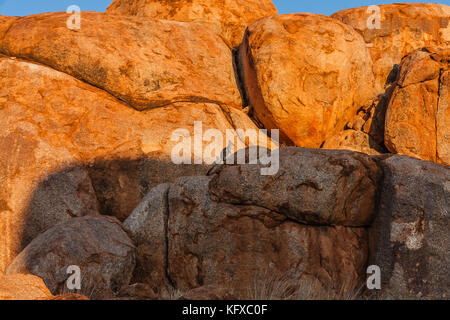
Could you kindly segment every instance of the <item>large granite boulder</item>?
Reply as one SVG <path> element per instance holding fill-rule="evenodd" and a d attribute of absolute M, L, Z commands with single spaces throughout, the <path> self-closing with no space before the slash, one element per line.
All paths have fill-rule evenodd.
<path fill-rule="evenodd" d="M 173 0 L 169 1 L 149 0 L 116 0 L 107 8 L 107 14 L 125 15 L 172 20 L 186 22 L 194 22 L 211 29 L 221 36 L 227 43 L 231 47 L 238 47 L 242 41 L 243 35 L 248 25 L 261 18 L 277 14 L 277 10 L 271 0 Z"/>
<path fill-rule="evenodd" d="M 402 61 L 395 88 L 393 92 L 387 109 L 385 131 L 385 143 L 390 152 L 406 155 L 424 160 L 450 165 L 450 99 L 449 95 L 450 83 L 450 48 L 431 47 L 415 51 L 405 57 Z"/>
<path fill-rule="evenodd" d="M 362 37 L 352 28 L 334 19 L 322 15 L 306 14 L 288 14 L 261 19 L 249 26 L 239 53 L 241 76 L 253 117 L 267 129 L 280 129 L 281 142 L 302 147 L 319 148 L 325 139 L 341 131 L 349 120 L 355 115 L 357 110 L 375 96 L 373 85 L 372 62 Z"/>
<path fill-rule="evenodd" d="M 260 165 L 217 166 L 208 176 L 179 178 L 175 183 L 161 185 L 151 191 L 123 224 L 137 242 L 137 266 L 133 280 L 150 284 L 155 292 L 163 292 L 172 287 L 184 291 L 207 285 L 218 285 L 232 291 L 237 297 L 250 298 L 250 290 L 263 275 L 267 274 L 289 282 L 292 290 L 297 290 L 301 281 L 319 284 L 316 290 L 330 292 L 351 291 L 359 286 L 365 273 L 365 265 L 367 261 L 367 232 L 365 226 L 373 217 L 373 203 L 377 194 L 372 184 L 379 178 L 379 170 L 368 156 L 339 151 L 304 150 L 293 148 L 281 148 L 281 159 L 280 174 L 271 178 L 260 176 Z M 341 209 L 333 198 L 339 199 L 346 188 L 356 190 Z M 312 164 L 313 158 L 322 164 L 328 159 L 331 168 L 322 170 L 320 166 Z M 305 208 L 315 200 L 319 208 L 315 210 Z M 339 214 L 331 214 L 333 205 Z M 285 206 L 291 200 L 292 207 Z"/>
<path fill-rule="evenodd" d="M 346 9 L 333 14 L 332 17 L 350 25 L 362 35 L 372 57 L 377 90 L 380 94 L 384 92 L 385 85 L 392 81 L 390 74 L 396 64 L 400 63 L 402 58 L 411 51 L 427 46 L 450 46 L 450 6 L 442 4 L 411 3 L 413 4 L 396 3 L 384 5 Z"/>
<path fill-rule="evenodd" d="M 376 203 L 378 183 L 381 179 L 382 174 L 375 161 L 366 155 L 347 151 L 331 151 L 290 147 L 279 149 L 279 170 L 275 175 L 261 176 L 261 165 L 241 165 L 229 166 L 225 165 L 217 169 L 218 173 L 211 182 L 211 195 L 219 201 L 237 205 L 252 205 L 266 208 L 282 214 L 299 223 L 361 227 L 370 225 L 376 213 Z"/>
<path fill-rule="evenodd" d="M 135 266 L 135 247 L 117 219 L 110 217 L 84 217 L 80 218 L 74 218 L 68 221 L 57 225 L 34 239 L 13 261 L 6 269 L 5 274 L 32 274 L 41 277 L 49 289 L 55 295 L 67 292 L 74 289 L 68 286 L 67 280 L 74 271 L 73 266 L 78 267 L 80 272 L 81 289 L 76 292 L 94 299 L 104 299 L 111 298 L 119 292 L 121 288 L 129 283 Z"/>
<path fill-rule="evenodd" d="M 393 156 L 379 163 L 384 170 L 384 180 L 381 186 L 382 190 L 378 214 L 373 224 L 369 229 L 370 237 L 370 255 L 369 264 L 379 266 L 381 270 L 381 291 L 378 298 L 387 299 L 450 299 L 450 258 L 449 254 L 450 246 L 450 167 L 439 165 L 402 156 Z"/>
<path fill-rule="evenodd" d="M 0 56 L 0 116 L 2 123 L 0 130 L 0 180 L 2 184 L 0 195 L 0 272 L 36 236 L 59 222 L 66 221 L 72 217 L 101 214 L 112 215 L 124 220 L 141 201 L 145 194 L 156 185 L 174 180 L 179 176 L 206 174 L 217 155 L 207 153 L 209 143 L 205 140 L 199 148 L 193 142 L 187 156 L 194 165 L 177 165 L 172 162 L 172 152 L 179 143 L 179 138 L 172 140 L 173 134 L 181 129 L 188 132 L 191 142 L 196 130 L 195 122 L 200 123 L 204 139 L 208 129 L 217 129 L 224 141 L 227 130 L 240 137 L 236 129 L 258 129 L 243 112 L 223 104 L 213 103 L 178 103 L 155 109 L 140 112 L 122 103 L 106 92 L 78 80 L 73 77 L 37 63 Z"/>
<path fill-rule="evenodd" d="M 0 53 L 41 63 L 68 74 L 104 90 L 138 110 L 143 110 L 165 106 L 178 102 L 217 102 L 240 108 L 241 98 L 235 79 L 232 52 L 220 37 L 213 32 L 196 24 L 153 19 L 142 20 L 137 18 L 114 16 L 93 12 L 82 12 L 82 28 L 76 32 L 66 27 L 68 15 L 64 13 L 49 13 L 25 17 L 14 22 L 0 41 Z"/>

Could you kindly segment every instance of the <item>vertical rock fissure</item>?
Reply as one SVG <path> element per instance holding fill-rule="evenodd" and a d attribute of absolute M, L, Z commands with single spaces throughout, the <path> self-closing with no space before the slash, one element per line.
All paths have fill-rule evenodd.
<path fill-rule="evenodd" d="M 438 119 L 439 113 L 440 97 L 441 93 L 442 77 L 444 70 L 442 67 L 439 72 L 438 84 L 437 103 L 435 115 L 435 136 L 436 142 L 435 140 L 436 145 L 435 156 L 435 161 L 437 162 L 439 158 L 439 150 L 438 145 L 439 141 L 438 134 Z"/>
<path fill-rule="evenodd" d="M 380 168 L 381 172 L 381 176 L 376 186 L 377 188 L 375 200 L 375 210 L 373 218 L 369 225 L 366 228 L 368 237 L 367 238 L 367 259 L 366 263 L 365 268 L 369 267 L 369 265 L 373 264 L 378 260 L 377 257 L 378 253 L 376 248 L 378 247 L 377 241 L 379 241 L 376 234 L 374 234 L 374 229 L 378 221 L 383 218 L 381 210 L 383 194 L 385 191 L 385 183 L 390 177 L 389 173 L 385 165 L 383 165 L 383 161 L 385 161 L 393 155 L 386 156 L 376 157 L 374 159 L 378 168 Z M 389 242 L 385 238 L 380 240 L 382 241 Z M 386 232 L 384 236 L 391 237 Z M 388 209 L 392 211 L 392 208 Z"/>
<path fill-rule="evenodd" d="M 233 66 L 235 74 L 236 83 L 239 91 L 241 95 L 242 103 L 243 108 L 249 106 L 249 100 L 245 89 L 243 73 L 242 67 L 241 67 L 239 59 L 239 47 L 235 48 L 233 48 L 232 53 Z"/>
<path fill-rule="evenodd" d="M 238 133 L 238 129 L 242 129 L 243 128 L 238 128 L 231 115 L 231 112 L 228 106 L 224 105 L 219 103 L 218 105 L 227 122 L 231 125 L 233 129 L 236 133 L 238 138 L 244 145 L 248 146 L 246 143 L 245 138 L 244 136 L 244 140 Z"/>
<path fill-rule="evenodd" d="M 164 199 L 165 197 L 164 204 L 165 208 L 164 219 L 164 233 L 165 237 L 164 260 L 164 266 L 165 276 L 169 284 L 172 288 L 176 289 L 176 287 L 170 276 L 169 267 L 169 223 L 170 213 L 169 194 L 171 187 L 172 186 L 168 186 L 167 190 L 165 190 Z"/>
<path fill-rule="evenodd" d="M 220 103 L 217 103 L 217 104 L 219 107 L 227 122 L 231 125 L 234 130 L 236 130 L 238 129 L 232 118 L 230 109 L 229 108 L 229 107 Z"/>

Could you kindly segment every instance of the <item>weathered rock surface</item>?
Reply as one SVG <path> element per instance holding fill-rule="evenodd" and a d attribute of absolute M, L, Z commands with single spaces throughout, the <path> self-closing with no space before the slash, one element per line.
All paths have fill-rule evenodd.
<path fill-rule="evenodd" d="M 386 114 L 385 145 L 391 152 L 449 165 L 450 161 L 450 109 L 449 105 L 450 71 L 450 49 L 433 47 L 418 50 L 411 53 L 402 60 L 396 86 L 392 95 Z"/>
<path fill-rule="evenodd" d="M 53 296 L 52 295 L 41 278 L 32 275 L 26 274 L 13 274 L 9 275 L 0 275 L 0 300 L 38 300 L 47 299 Z"/>
<path fill-rule="evenodd" d="M 129 1 L 125 0 L 115 0 L 108 8 L 106 12 L 110 14 L 130 15 L 136 16 L 190 22 L 196 22 L 213 30 L 224 38 L 231 47 L 239 46 L 242 41 L 244 32 L 248 25 L 261 18 L 277 14 L 277 10 L 271 0 L 179 0 L 172 1 L 146 0 Z"/>
<path fill-rule="evenodd" d="M 227 203 L 238 205 L 242 204 L 259 206 L 275 211 L 301 223 L 313 224 L 353 226 L 369 226 L 374 217 L 378 183 L 381 178 L 381 171 L 375 162 L 368 156 L 352 152 L 304 149 L 290 147 L 280 149 L 280 168 L 277 174 L 270 176 L 261 176 L 260 171 L 260 165 L 247 165 L 223 166 L 212 180 L 210 192 L 214 198 Z"/>
<path fill-rule="evenodd" d="M 265 184 L 256 177 L 253 181 L 257 187 L 250 189 L 243 179 L 252 179 L 250 166 L 237 166 L 226 166 L 220 171 L 213 171 L 211 177 L 188 177 L 178 179 L 175 183 L 158 186 L 149 193 L 141 204 L 123 224 L 129 230 L 137 244 L 138 266 L 135 271 L 134 280 L 151 284 L 156 293 L 172 286 L 181 290 L 187 290 L 207 285 L 219 285 L 230 290 L 239 297 L 248 297 L 248 291 L 257 275 L 266 272 L 286 277 L 296 284 L 300 278 L 306 281 L 319 281 L 322 287 L 331 290 L 339 290 L 343 287 L 354 289 L 364 272 L 367 255 L 366 228 L 349 228 L 341 226 L 310 226 L 301 224 L 288 217 L 290 213 L 289 208 L 277 212 L 265 205 L 271 200 L 275 202 L 274 207 L 280 208 L 274 199 L 281 196 L 276 193 L 265 202 L 260 199 L 253 201 L 230 201 L 232 191 L 225 189 L 219 196 L 214 196 L 223 185 L 242 184 L 249 194 L 259 193 L 261 185 L 270 189 L 269 183 Z M 370 171 L 372 163 L 364 155 L 354 154 L 364 160 L 354 160 L 345 152 L 335 152 L 336 163 L 347 163 L 341 170 L 351 177 L 347 183 L 358 179 L 353 170 Z M 285 169 L 282 162 L 280 176 L 286 177 L 286 182 L 279 177 L 276 184 L 287 189 L 293 188 L 288 176 L 292 174 L 300 186 L 303 179 Z M 311 212 L 307 220 L 326 222 L 333 220 L 314 216 L 316 212 Z M 234 180 L 234 168 L 242 171 L 242 181 Z M 319 155 L 327 151 L 314 150 L 314 156 L 323 162 Z M 377 172 L 364 172 L 375 179 Z M 317 177 L 323 174 L 319 169 L 315 169 Z M 313 151 L 296 149 L 307 154 Z M 289 162 L 299 164 L 303 161 L 294 162 L 292 157 Z M 354 194 L 357 204 L 360 196 Z M 367 189 L 363 184 L 359 185 L 362 190 Z M 267 197 L 270 190 L 260 196 Z M 359 161 L 369 168 L 365 170 Z M 286 156 L 282 148 L 281 157 Z M 225 181 L 227 176 L 231 176 L 231 180 Z M 371 195 L 369 191 L 366 196 L 370 199 Z M 346 179 L 341 176 L 333 178 Z"/>
<path fill-rule="evenodd" d="M 71 219 L 70 221 L 59 224 L 37 237 L 20 253 L 6 269 L 5 274 L 28 273 L 41 277 L 53 294 L 67 291 L 66 283 L 72 271 L 68 275 L 68 267 L 73 266 L 79 266 L 81 274 L 81 288 L 80 293 L 94 299 L 102 299 L 114 297 L 124 285 L 128 285 L 135 265 L 135 245 L 129 238 L 117 219 L 110 217 L 83 217 Z"/>
<path fill-rule="evenodd" d="M 18 17 L 4 16 L 0 15 L 0 39 L 3 38 L 3 37 L 12 24 L 12 23 L 18 19 Z"/>
<path fill-rule="evenodd" d="M 168 205 L 168 195 L 170 184 L 164 184 L 156 187 L 147 194 L 139 205 L 133 212 L 124 222 L 124 228 L 130 232 L 137 244 L 137 257 L 133 280 L 149 284 L 156 293 L 160 293 L 164 289 L 170 286 L 169 280 L 167 278 L 167 240 L 168 214 L 169 210 Z"/>
<path fill-rule="evenodd" d="M 353 8 L 341 11 L 332 15 L 332 17 L 352 26 L 363 36 L 372 57 L 378 93 L 383 93 L 384 87 L 395 64 L 399 64 L 402 58 L 410 52 L 425 46 L 450 46 L 450 6 L 441 4 L 389 4 L 377 6 L 379 9 L 368 7 Z M 376 25 L 379 20 L 379 26 Z"/>
<path fill-rule="evenodd" d="M 0 132 L 0 179 L 2 186 L 0 193 L 0 271 L 2 271 L 30 240 L 56 223 L 65 221 L 73 216 L 79 216 L 96 213 L 97 200 L 89 177 L 86 170 L 74 164 L 75 160 L 61 136 L 70 131 L 70 124 L 76 122 L 76 116 L 70 108 L 60 110 L 64 102 L 69 106 L 74 102 L 86 102 L 88 94 L 81 93 L 70 86 L 60 91 L 65 84 L 63 79 L 70 77 L 42 66 L 0 57 L 0 117 L 2 121 Z M 74 99 L 72 94 L 80 96 Z M 86 104 L 81 108 L 87 108 Z"/>
<path fill-rule="evenodd" d="M 121 17 L 92 12 L 82 12 L 82 28 L 76 32 L 67 28 L 66 23 L 69 16 L 64 13 L 50 13 L 30 16 L 16 20 L 0 43 L 0 52 L 44 64 L 105 90 L 138 110 L 142 110 L 165 106 L 178 102 L 217 102 L 240 108 L 241 99 L 235 78 L 232 53 L 220 37 L 213 32 L 196 24 L 151 19 L 145 20 L 129 17 Z"/>
<path fill-rule="evenodd" d="M 370 135 L 362 131 L 350 130 L 346 130 L 338 134 L 327 139 L 323 144 L 322 149 L 337 150 L 347 150 L 364 153 L 370 155 L 378 155 L 384 152 L 383 148 L 376 144 L 373 140 Z"/>
<path fill-rule="evenodd" d="M 27 244 L 42 232 L 57 224 L 68 220 L 74 217 L 91 216 L 99 215 L 97 199 L 90 178 L 86 169 L 77 167 L 67 169 L 56 174 L 49 176 L 46 180 L 39 183 L 39 187 L 34 191 L 27 212 L 23 226 L 23 230 L 27 230 L 22 235 L 21 245 Z"/>
<path fill-rule="evenodd" d="M 249 27 L 240 50 L 240 62 L 241 76 L 254 118 L 269 129 L 280 129 L 282 142 L 303 147 L 319 148 L 325 139 L 341 131 L 349 120 L 355 115 L 357 110 L 375 96 L 373 86 L 372 62 L 364 41 L 358 33 L 347 25 L 325 16 L 309 14 L 290 14 L 264 18 L 254 23 Z"/>
<path fill-rule="evenodd" d="M 109 94 L 67 75 L 42 65 L 0 56 L 0 118 L 3 122 L 0 131 L 0 179 L 3 187 L 0 192 L 0 272 L 36 236 L 58 222 L 65 221 L 74 216 L 94 215 L 98 213 L 115 216 L 122 220 L 128 216 L 151 188 L 162 183 L 174 181 L 177 177 L 208 173 L 209 165 L 176 165 L 172 163 L 171 154 L 178 141 L 171 141 L 172 133 L 178 129 L 186 129 L 194 136 L 194 121 L 201 121 L 204 133 L 209 129 L 217 129 L 224 134 L 228 128 L 258 129 L 244 113 L 228 106 L 211 103 L 179 103 L 156 109 L 139 112 L 119 102 Z M 205 151 L 208 145 L 205 141 L 199 153 L 205 153 L 204 161 L 215 159 Z"/>
<path fill-rule="evenodd" d="M 450 6 L 431 4 L 399 4 L 380 6 L 380 28 L 373 29 L 372 13 L 365 7 L 341 11 L 332 18 L 313 14 L 273 15 L 277 12 L 270 0 L 191 0 L 187 1 L 115 0 L 106 13 L 83 12 L 81 30 L 68 30 L 66 13 L 49 13 L 20 18 L 0 16 L 0 299 L 84 300 L 89 299 L 156 299 L 166 297 L 199 300 L 259 297 L 251 288 L 266 289 L 274 279 L 286 286 L 278 298 L 291 298 L 306 285 L 315 297 L 341 297 L 362 287 L 368 264 L 381 266 L 383 284 L 378 298 L 401 299 L 449 299 L 450 133 L 449 83 Z M 246 139 L 247 129 L 258 129 L 246 113 L 261 127 L 280 130 L 283 144 L 315 148 L 352 150 L 360 152 L 284 148 L 273 152 L 281 157 L 274 175 L 261 174 L 268 165 L 212 165 L 218 156 L 232 153 L 226 132 L 234 134 L 241 147 L 265 142 Z M 83 290 L 70 291 L 66 286 L 68 266 L 80 266 Z M 195 165 L 178 165 L 171 159 L 183 139 L 186 155 Z M 427 162 L 397 155 L 369 156 L 383 153 L 388 151 L 439 163 Z M 242 154 L 248 159 L 254 147 Z M 237 56 L 232 49 L 240 44 Z"/>
<path fill-rule="evenodd" d="M 279 175 L 272 177 L 261 176 L 257 165 L 230 165 L 218 166 L 205 177 L 187 177 L 178 179 L 175 183 L 161 185 L 151 191 L 140 205 L 126 221 L 125 225 L 137 242 L 140 265 L 135 271 L 134 279 L 154 286 L 155 293 L 171 286 L 183 291 L 204 286 L 219 286 L 247 299 L 253 296 L 249 289 L 256 284 L 251 282 L 268 274 L 294 286 L 285 290 L 296 293 L 296 285 L 313 288 L 313 296 L 331 296 L 355 292 L 362 285 L 368 264 L 381 266 L 383 283 L 378 297 L 391 299 L 432 298 L 448 298 L 448 249 L 450 245 L 449 231 L 450 171 L 448 167 L 397 155 L 373 157 L 353 152 L 281 148 Z M 332 207 L 332 199 L 344 200 L 350 206 L 360 203 L 360 215 L 336 215 L 340 210 L 329 210 L 335 215 L 324 214 L 327 204 Z M 365 193 L 365 197 L 354 194 L 345 188 Z M 369 180 L 370 189 L 361 182 L 365 179 Z M 313 208 L 307 211 L 301 205 L 308 205 Z M 365 208 L 371 208 L 370 215 L 365 214 Z M 368 243 L 367 229 L 370 234 L 370 249 Z M 364 206 L 359 199 L 368 201 Z M 304 280 L 312 285 L 303 286 Z"/>
<path fill-rule="evenodd" d="M 366 234 L 364 229 L 353 229 L 341 227 L 318 227 L 304 226 L 291 221 L 287 221 L 286 217 L 261 207 L 251 206 L 239 206 L 211 201 L 209 195 L 209 178 L 189 178 L 179 181 L 169 192 L 168 249 L 168 276 L 177 288 L 187 289 L 206 284 L 218 284 L 231 289 L 236 294 L 242 296 L 247 293 L 256 275 L 266 271 L 272 274 L 284 275 L 293 280 L 301 278 L 319 280 L 324 287 L 330 290 L 336 289 L 344 285 L 355 286 L 360 278 L 366 256 Z"/>
<path fill-rule="evenodd" d="M 366 133 L 375 144 L 384 148 L 385 122 L 386 111 L 389 104 L 392 93 L 396 86 L 392 85 L 386 89 L 385 93 L 380 95 L 369 103 L 361 108 L 353 119 L 346 125 L 346 129 L 349 129 Z"/>
<path fill-rule="evenodd" d="M 449 299 L 450 295 L 450 259 L 449 255 L 450 241 L 450 167 L 439 165 L 402 156 L 393 156 L 381 162 L 385 176 L 382 188 L 379 213 L 370 230 L 370 264 L 377 265 L 381 268 L 382 276 L 382 290 L 379 298 L 392 299 Z"/>

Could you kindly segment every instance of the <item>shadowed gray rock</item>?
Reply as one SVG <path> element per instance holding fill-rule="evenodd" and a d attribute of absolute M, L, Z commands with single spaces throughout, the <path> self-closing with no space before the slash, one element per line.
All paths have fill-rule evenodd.
<path fill-rule="evenodd" d="M 364 267 L 367 260 L 367 233 L 365 228 L 349 228 L 342 226 L 312 226 L 304 225 L 290 219 L 284 214 L 256 205 L 226 202 L 227 198 L 212 197 L 212 182 L 229 168 L 237 168 L 246 166 L 217 166 L 210 172 L 210 176 L 186 177 L 178 179 L 173 183 L 162 185 L 153 189 L 124 223 L 137 243 L 138 266 L 135 271 L 133 281 L 150 284 L 156 293 L 171 287 L 185 291 L 203 286 L 218 285 L 231 290 L 239 297 L 249 297 L 249 290 L 260 275 L 268 275 L 282 278 L 291 281 L 294 290 L 299 280 L 320 284 L 317 290 L 330 290 L 355 289 L 365 272 Z M 261 173 L 259 164 L 254 166 L 259 178 Z M 309 150 L 297 149 L 299 153 L 311 153 Z M 332 152 L 328 152 L 331 159 L 336 155 Z M 347 155 L 351 153 L 336 153 Z M 259 182 L 255 176 L 255 183 Z"/>
<path fill-rule="evenodd" d="M 69 276 L 67 270 L 69 266 L 80 266 L 82 283 L 80 293 L 94 299 L 103 299 L 112 298 L 124 285 L 128 285 L 135 265 L 135 248 L 133 243 L 122 228 L 120 223 L 116 218 L 108 217 L 85 217 L 81 218 L 74 218 L 50 229 L 36 238 L 20 253 L 6 269 L 6 274 L 29 273 L 38 276 L 43 279 L 50 291 L 55 295 L 69 291 L 65 284 Z"/>
<path fill-rule="evenodd" d="M 261 165 L 247 165 L 223 166 L 214 170 L 217 174 L 211 182 L 211 193 L 213 197 L 227 203 L 252 205 L 270 209 L 301 223 L 310 224 L 353 226 L 368 226 L 374 218 L 378 184 L 381 178 L 381 171 L 374 160 L 369 156 L 353 152 L 343 151 L 332 151 L 294 148 L 280 148 L 280 168 L 277 174 L 270 176 L 261 176 Z"/>
<path fill-rule="evenodd" d="M 382 290 L 380 294 L 381 298 L 396 299 L 415 299 L 426 298 L 437 299 L 450 298 L 450 255 L 450 167 L 439 165 L 402 156 L 393 156 L 381 162 L 385 176 L 383 184 L 379 212 L 370 230 L 370 264 L 380 266 L 382 274 Z"/>
<path fill-rule="evenodd" d="M 146 195 L 141 203 L 125 221 L 124 226 L 132 235 L 137 244 L 137 264 L 134 273 L 138 280 L 149 284 L 155 292 L 161 292 L 162 288 L 167 288 L 169 285 L 166 275 L 167 257 L 167 230 L 168 208 L 167 198 L 170 186 L 169 184 L 163 184 L 154 188 Z"/>

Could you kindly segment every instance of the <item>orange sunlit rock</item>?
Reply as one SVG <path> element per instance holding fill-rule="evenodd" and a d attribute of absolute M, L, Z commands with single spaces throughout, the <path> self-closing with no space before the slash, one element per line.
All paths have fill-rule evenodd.
<path fill-rule="evenodd" d="M 374 71 L 378 93 L 382 93 L 386 83 L 389 79 L 389 75 L 395 64 L 399 64 L 404 56 L 410 52 L 425 46 L 450 46 L 450 6 L 441 4 L 422 4 L 418 3 L 408 4 L 397 3 L 370 7 L 364 7 L 348 9 L 337 12 L 332 17 L 350 25 L 362 35 L 368 47 L 374 63 Z"/>
<path fill-rule="evenodd" d="M 415 51 L 405 57 L 402 61 L 396 87 L 392 95 L 386 114 L 386 122 L 385 143 L 389 151 L 434 162 L 450 165 L 450 110 L 449 103 L 450 73 L 450 50 L 446 48 L 431 47 Z"/>
<path fill-rule="evenodd" d="M 169 1 L 151 0 L 140 0 L 134 1 L 116 0 L 107 8 L 107 13 L 111 14 L 130 15 L 134 16 L 190 22 L 195 22 L 211 29 L 219 34 L 232 47 L 238 46 L 242 41 L 244 32 L 248 25 L 261 18 L 277 14 L 277 10 L 271 0 L 173 0 Z"/>
<path fill-rule="evenodd" d="M 324 140 L 342 130 L 346 124 L 366 102 L 374 97 L 373 80 L 371 69 L 372 62 L 362 37 L 350 27 L 326 16 L 307 14 L 292 14 L 261 19 L 249 27 L 240 50 L 240 61 L 245 87 L 254 117 L 267 128 L 280 128 L 282 141 L 302 147 L 319 148 Z"/>

